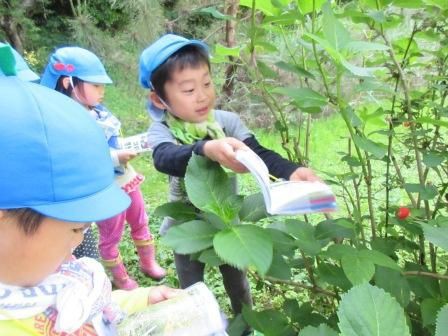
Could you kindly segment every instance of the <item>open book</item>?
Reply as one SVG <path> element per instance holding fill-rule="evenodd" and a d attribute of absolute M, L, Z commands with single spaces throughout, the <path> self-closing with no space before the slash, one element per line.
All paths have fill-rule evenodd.
<path fill-rule="evenodd" d="M 150 151 L 153 149 L 149 146 L 147 132 L 143 133 L 141 133 L 136 135 L 122 138 L 119 138 L 119 145 L 121 149 L 124 149 L 133 150 L 137 153 L 140 153 Z"/>
<path fill-rule="evenodd" d="M 315 213 L 316 212 L 330 212 L 336 210 L 336 204 L 335 197 L 329 186 L 321 182 L 295 181 L 287 181 L 271 182 L 269 176 L 269 172 L 267 167 L 260 157 L 254 152 L 250 150 L 237 150 L 236 157 L 242 164 L 246 166 L 251 173 L 256 179 L 261 189 L 265 203 L 267 212 L 270 214 L 285 215 Z"/>
<path fill-rule="evenodd" d="M 218 336 L 223 336 L 227 335 L 225 331 L 225 322 L 222 317 L 217 301 L 212 293 L 203 282 L 199 282 L 184 290 L 183 293 L 171 299 L 160 302 L 149 306 L 142 311 L 131 315 L 118 325 L 117 335 L 120 336 Z"/>

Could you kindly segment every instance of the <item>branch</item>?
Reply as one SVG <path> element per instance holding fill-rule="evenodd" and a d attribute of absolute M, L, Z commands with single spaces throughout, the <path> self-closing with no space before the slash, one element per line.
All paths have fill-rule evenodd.
<path fill-rule="evenodd" d="M 442 280 L 448 280 L 448 275 L 443 275 L 436 273 L 427 272 L 421 271 L 408 271 L 406 272 L 402 272 L 403 275 L 408 276 L 423 276 L 437 279 Z"/>

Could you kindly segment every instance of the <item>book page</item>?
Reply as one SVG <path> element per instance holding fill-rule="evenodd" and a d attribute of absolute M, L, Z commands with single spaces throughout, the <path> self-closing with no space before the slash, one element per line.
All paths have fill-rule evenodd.
<path fill-rule="evenodd" d="M 135 151 L 137 153 L 147 152 L 152 150 L 150 146 L 149 145 L 147 137 L 147 132 L 143 133 L 141 133 L 133 136 L 122 138 L 119 139 L 119 144 L 121 149 L 126 149 Z"/>
<path fill-rule="evenodd" d="M 265 203 L 267 211 L 270 212 L 271 196 L 269 190 L 270 181 L 269 176 L 269 171 L 267 167 L 260 157 L 256 153 L 251 150 L 236 150 L 236 159 L 246 166 L 250 172 L 256 179 L 261 189 Z"/>

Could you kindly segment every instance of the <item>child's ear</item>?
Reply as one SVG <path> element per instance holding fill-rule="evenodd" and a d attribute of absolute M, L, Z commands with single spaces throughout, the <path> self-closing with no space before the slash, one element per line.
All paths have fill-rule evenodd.
<path fill-rule="evenodd" d="M 68 91 L 68 89 L 70 85 L 70 78 L 68 77 L 64 77 L 62 80 L 62 85 L 66 91 L 67 89 Z"/>
<path fill-rule="evenodd" d="M 148 95 L 148 100 L 156 107 L 162 110 L 165 110 L 166 108 L 166 107 L 162 102 L 160 98 L 156 93 L 155 91 L 150 91 Z"/>

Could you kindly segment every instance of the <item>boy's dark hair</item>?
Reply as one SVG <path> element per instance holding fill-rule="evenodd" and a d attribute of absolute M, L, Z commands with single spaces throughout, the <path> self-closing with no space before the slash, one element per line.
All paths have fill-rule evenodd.
<path fill-rule="evenodd" d="M 166 94 L 164 90 L 164 84 L 168 81 L 172 79 L 172 74 L 177 71 L 181 71 L 187 67 L 196 68 L 204 64 L 208 65 L 209 71 L 211 67 L 208 54 L 206 50 L 195 45 L 187 45 L 174 53 L 154 71 L 150 80 L 154 90 L 161 99 L 166 100 Z"/>
<path fill-rule="evenodd" d="M 69 97 L 71 97 L 73 90 L 73 88 L 71 84 L 66 88 L 64 87 L 63 82 L 64 78 L 68 78 L 68 76 L 60 76 L 57 82 L 55 90 Z M 72 82 L 74 86 L 77 86 L 78 84 L 83 82 L 82 80 L 77 77 L 72 77 Z"/>
<path fill-rule="evenodd" d="M 6 214 L 11 217 L 15 219 L 19 228 L 23 230 L 26 235 L 33 235 L 37 231 L 45 216 L 29 208 L 20 208 L 18 209 L 12 209 L 6 210 Z"/>

